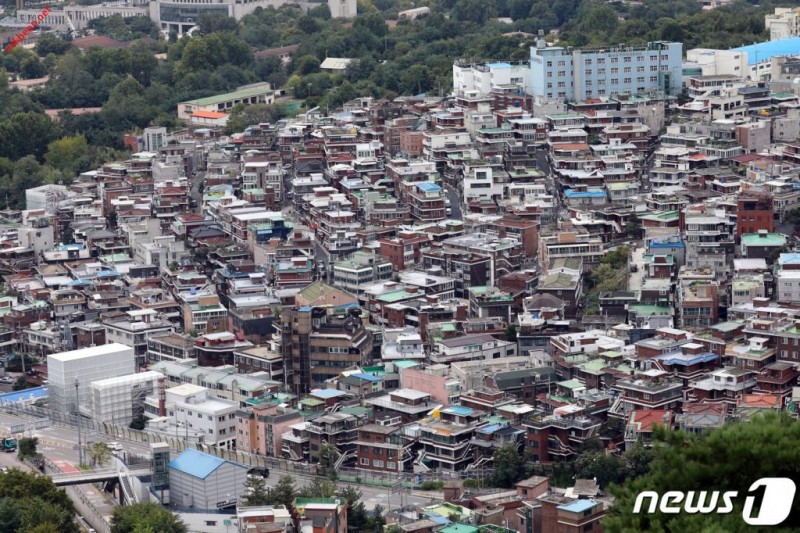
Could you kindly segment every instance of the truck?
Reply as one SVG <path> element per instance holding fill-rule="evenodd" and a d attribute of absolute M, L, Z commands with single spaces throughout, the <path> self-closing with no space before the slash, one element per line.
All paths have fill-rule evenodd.
<path fill-rule="evenodd" d="M 7 453 L 11 453 L 17 451 L 17 443 L 16 439 L 12 438 L 2 438 L 2 451 Z"/>

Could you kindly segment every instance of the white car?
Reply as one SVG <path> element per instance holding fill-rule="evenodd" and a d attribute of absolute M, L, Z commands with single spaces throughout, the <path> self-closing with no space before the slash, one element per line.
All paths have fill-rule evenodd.
<path fill-rule="evenodd" d="M 123 447 L 117 442 L 111 442 L 107 443 L 107 445 L 112 452 L 118 452 L 123 450 Z"/>

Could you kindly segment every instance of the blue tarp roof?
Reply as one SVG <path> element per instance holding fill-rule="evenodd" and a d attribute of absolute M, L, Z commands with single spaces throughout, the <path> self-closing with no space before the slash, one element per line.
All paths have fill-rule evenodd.
<path fill-rule="evenodd" d="M 39 387 L 10 393 L 0 394 L 0 403 L 14 403 L 23 400 L 46 398 L 48 395 L 48 391 L 47 387 Z"/>
<path fill-rule="evenodd" d="M 594 197 L 604 197 L 606 196 L 605 192 L 601 191 L 575 191 L 568 189 L 563 192 L 569 198 Z"/>
<path fill-rule="evenodd" d="M 312 395 L 318 398 L 326 399 L 341 396 L 346 394 L 346 392 L 335 389 L 322 389 L 318 390 L 312 391 Z"/>
<path fill-rule="evenodd" d="M 496 62 L 494 63 L 488 63 L 486 66 L 490 68 L 510 68 L 512 64 L 505 62 Z"/>
<path fill-rule="evenodd" d="M 666 354 L 661 356 L 657 356 L 656 358 L 666 364 L 671 365 L 680 365 L 689 366 L 700 363 L 713 361 L 717 359 L 717 355 L 709 352 L 709 353 L 702 354 L 691 357 L 687 355 L 679 354 Z"/>
<path fill-rule="evenodd" d="M 483 433 L 491 434 L 498 430 L 504 426 L 500 424 L 492 424 L 478 429 L 478 432 Z"/>
<path fill-rule="evenodd" d="M 417 183 L 417 187 L 422 190 L 426 192 L 441 192 L 441 187 L 435 183 L 427 182 L 421 182 Z"/>
<path fill-rule="evenodd" d="M 382 379 L 373 375 L 362 373 L 357 373 L 350 376 L 360 379 L 371 382 L 378 382 Z"/>
<path fill-rule="evenodd" d="M 194 449 L 187 449 L 176 458 L 169 463 L 169 467 L 197 478 L 204 479 L 226 462 L 224 460 L 211 455 L 200 452 Z"/>
<path fill-rule="evenodd" d="M 800 54 L 800 37 L 791 37 L 789 38 L 763 42 L 731 49 L 731 51 L 739 51 L 748 53 L 748 65 L 753 65 L 768 60 L 773 56 L 790 55 L 796 55 Z"/>
<path fill-rule="evenodd" d="M 311 306 L 304 306 L 300 308 L 297 310 L 300 312 L 311 312 L 312 308 Z"/>
<path fill-rule="evenodd" d="M 461 416 L 466 416 L 472 414 L 474 410 L 469 407 L 457 405 L 449 406 L 441 412 L 446 412 L 455 414 Z"/>
<path fill-rule="evenodd" d="M 568 504 L 558 506 L 558 509 L 576 513 L 581 513 L 591 509 L 596 506 L 597 502 L 593 500 L 583 499 L 580 499 Z"/>

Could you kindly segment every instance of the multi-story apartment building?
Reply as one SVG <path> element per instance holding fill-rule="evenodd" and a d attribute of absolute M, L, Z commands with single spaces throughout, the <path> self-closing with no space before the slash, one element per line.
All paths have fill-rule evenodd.
<path fill-rule="evenodd" d="M 410 449 L 413 444 L 412 440 L 404 438 L 404 433 L 400 417 L 388 417 L 358 428 L 357 441 L 355 442 L 357 458 L 356 464 L 357 468 L 376 471 L 389 472 L 403 472 L 406 465 L 414 457 Z"/>
<path fill-rule="evenodd" d="M 334 285 L 353 294 L 361 294 L 364 286 L 386 280 L 390 280 L 393 275 L 393 264 L 382 257 L 373 253 L 358 251 L 350 259 L 334 263 L 333 268 Z"/>
<path fill-rule="evenodd" d="M 364 364 L 369 358 L 373 348 L 372 334 L 366 330 L 362 322 L 360 309 L 352 309 L 345 311 L 308 306 L 297 309 L 285 309 L 281 315 L 282 347 L 284 357 L 291 365 L 293 372 L 293 390 L 298 394 L 309 393 L 312 388 L 320 386 L 328 379 L 339 375 L 341 371 L 351 366 Z"/>
<path fill-rule="evenodd" d="M 561 98 L 578 101 L 589 98 L 627 94 L 633 95 L 651 92 L 658 92 L 670 95 L 677 95 L 682 89 L 682 43 L 652 42 L 642 46 L 615 46 L 592 49 L 579 49 L 539 46 L 531 47 L 531 91 L 534 97 Z"/>

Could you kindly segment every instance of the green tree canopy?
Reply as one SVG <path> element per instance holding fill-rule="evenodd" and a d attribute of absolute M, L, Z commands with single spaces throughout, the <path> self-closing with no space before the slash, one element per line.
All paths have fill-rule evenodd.
<path fill-rule="evenodd" d="M 188 529 L 185 523 L 178 517 L 167 509 L 158 504 L 149 502 L 115 508 L 111 523 L 111 533 L 139 533 L 143 532 L 162 533 L 187 533 Z"/>
<path fill-rule="evenodd" d="M 800 467 L 800 449 L 796 444 L 800 438 L 800 424 L 783 413 L 768 413 L 754 416 L 748 421 L 729 424 L 704 436 L 688 434 L 682 431 L 669 432 L 659 428 L 654 435 L 657 443 L 653 449 L 653 459 L 648 473 L 610 489 L 616 500 L 603 522 L 605 531 L 611 533 L 634 531 L 666 532 L 671 531 L 687 531 L 743 532 L 755 530 L 743 521 L 742 513 L 745 496 L 752 483 L 764 477 L 787 477 L 796 481 Z M 738 491 L 739 497 L 734 499 L 734 511 L 728 514 L 665 514 L 658 511 L 654 515 L 632 513 L 637 495 L 643 491 L 654 491 L 662 495 L 668 491 Z M 800 526 L 800 498 L 795 497 L 791 514 L 786 521 L 769 531 L 796 531 Z"/>

